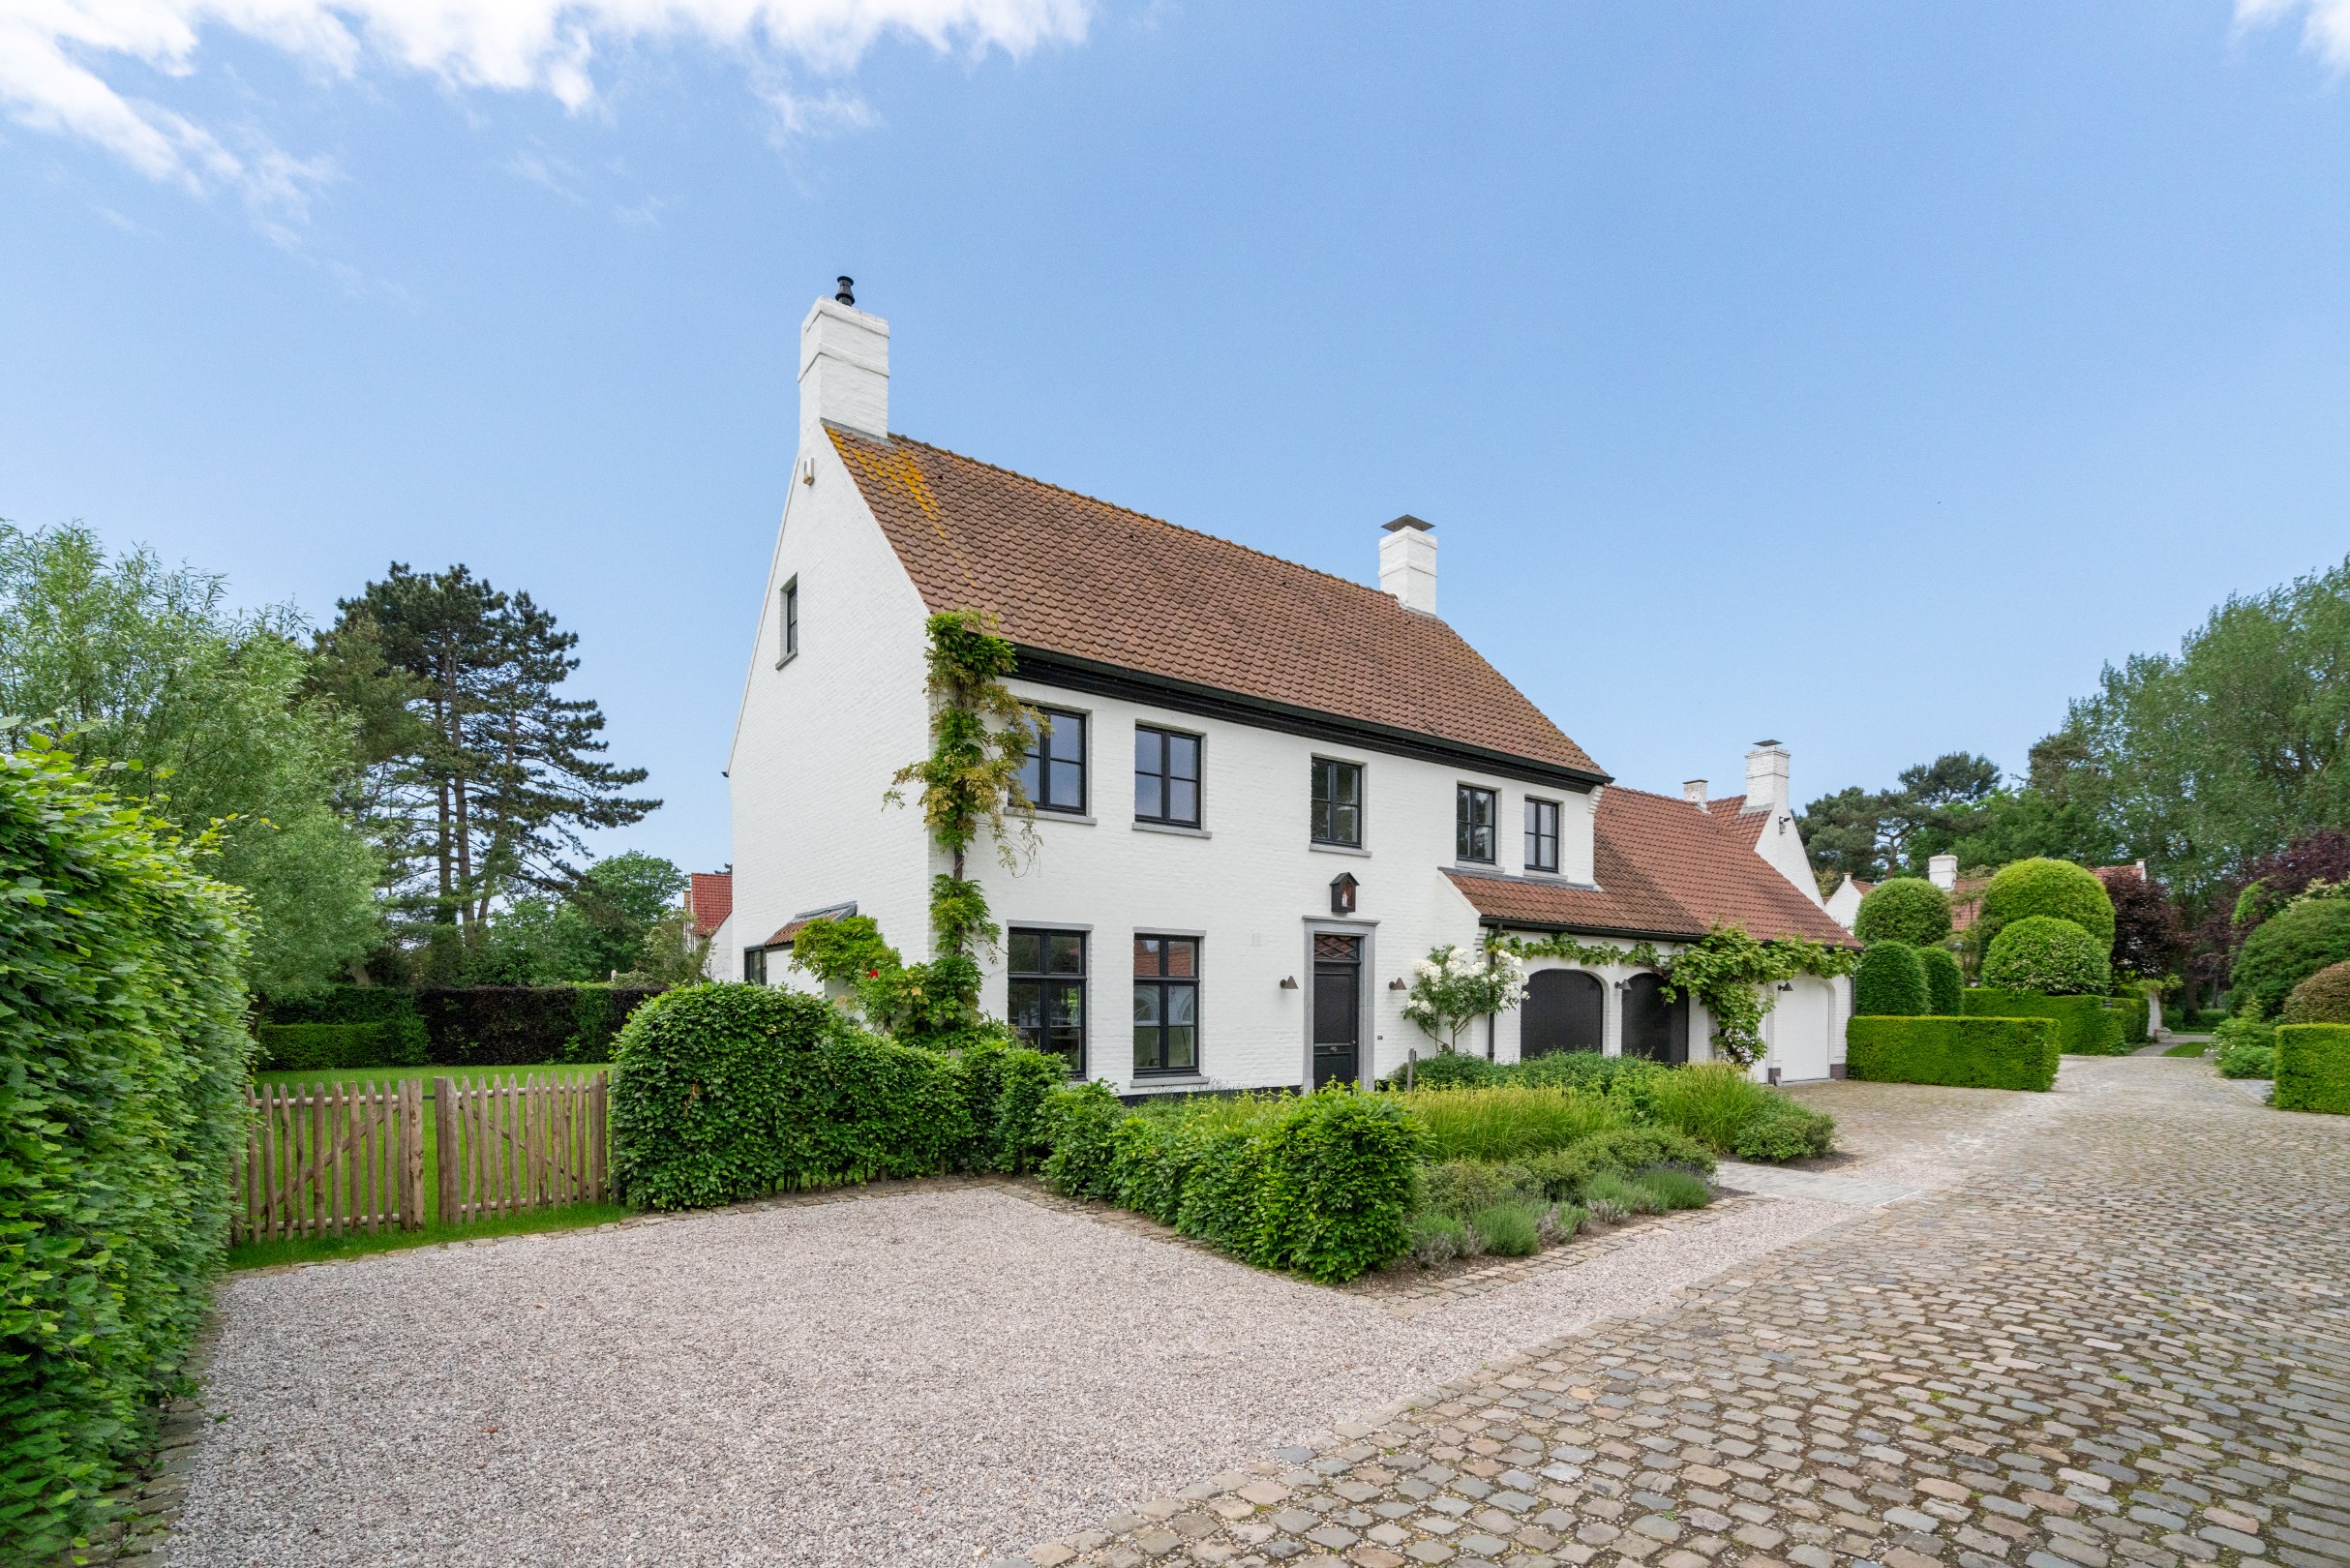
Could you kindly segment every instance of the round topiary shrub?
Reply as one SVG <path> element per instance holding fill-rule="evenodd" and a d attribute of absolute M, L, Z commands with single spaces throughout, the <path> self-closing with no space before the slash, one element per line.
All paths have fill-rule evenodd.
<path fill-rule="evenodd" d="M 2050 916 L 2031 916 L 2011 921 L 1993 939 L 1982 964 L 1982 980 L 1986 987 L 2062 995 L 2102 995 L 2110 984 L 2110 965 L 2103 943 L 2074 921 Z"/>
<path fill-rule="evenodd" d="M 1900 876 L 1878 885 L 1865 895 L 1855 918 L 1854 934 L 1865 944 L 1891 940 L 1925 949 L 1946 939 L 1952 926 L 1949 901 L 1943 890 L 1925 879 Z"/>
<path fill-rule="evenodd" d="M 2244 1011 L 2256 999 L 2263 1017 L 2275 1018 L 2295 987 L 2322 968 L 2350 959 L 2350 898 L 2321 898 L 2294 903 L 2257 927 L 2245 942 L 2231 974 L 2230 998 L 2233 1010 Z"/>
<path fill-rule="evenodd" d="M 2034 917 L 2051 917 L 2072 922 L 2094 937 L 2101 956 L 2110 955 L 2117 926 L 2112 901 L 2101 881 L 2093 873 L 2073 862 L 2035 857 L 2011 863 L 1999 871 L 1984 890 L 1977 923 L 1984 941 L 1993 941 L 2008 923 Z"/>
<path fill-rule="evenodd" d="M 1853 975 L 1853 1002 L 1855 1014 L 1873 1016 L 1912 1016 L 1925 1013 L 1929 995 L 1925 972 L 1916 949 L 1903 942 L 1889 940 L 1877 942 L 1865 950 Z"/>
<path fill-rule="evenodd" d="M 2350 961 L 2334 963 L 2317 971 L 2300 982 L 2289 995 L 2281 1015 L 2281 1021 L 2288 1024 L 2322 1023 L 2350 1024 Z"/>
<path fill-rule="evenodd" d="M 1939 946 L 1919 949 L 1919 956 L 1926 978 L 1928 993 L 1928 1013 L 1938 1016 L 1958 1016 L 1962 1010 L 1963 976 L 1955 955 Z"/>

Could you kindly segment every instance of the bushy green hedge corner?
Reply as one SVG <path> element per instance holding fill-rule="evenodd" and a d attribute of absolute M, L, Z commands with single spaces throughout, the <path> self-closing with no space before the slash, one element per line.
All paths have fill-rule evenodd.
<path fill-rule="evenodd" d="M 2149 1002 L 2144 993 L 2134 993 L 2106 999 L 2106 1007 L 2114 1016 L 2122 1032 L 2122 1044 L 2131 1047 L 2146 1044 L 2152 1040 Z"/>
<path fill-rule="evenodd" d="M 2111 983 L 2110 958 L 2094 934 L 2070 920 L 2050 916 L 2030 916 L 2009 922 L 1991 940 L 1981 964 L 1981 980 L 1987 987 L 2057 995 L 2105 995 Z"/>
<path fill-rule="evenodd" d="M 2273 1103 L 2279 1109 L 2350 1115 L 2350 1025 L 2327 1023 L 2281 1024 L 2275 1031 L 2275 1072 Z"/>
<path fill-rule="evenodd" d="M 1424 1136 L 1407 1109 L 1391 1099 L 1334 1089 L 1295 1098 L 1275 1120 L 1253 1156 L 1261 1184 L 1257 1199 L 1258 1263 L 1296 1271 L 1322 1282 L 1344 1282 L 1402 1252 Z"/>
<path fill-rule="evenodd" d="M 611 1176 L 622 1198 L 636 1207 L 666 1210 L 712 1206 L 771 1192 L 786 1186 L 793 1162 L 785 1117 L 801 1063 L 841 1027 L 840 1014 L 821 1000 L 775 987 L 714 982 L 665 992 L 637 1010 L 615 1042 L 612 1058 L 608 1138 Z"/>
<path fill-rule="evenodd" d="M 1897 940 L 1882 940 L 1866 948 L 1853 976 L 1854 1012 L 1881 1016 L 1916 1015 L 1926 1011 L 1929 994 L 1925 970 L 1913 946 Z"/>
<path fill-rule="evenodd" d="M 2069 920 L 2085 929 L 2095 941 L 2101 954 L 2110 955 L 2117 926 L 2112 901 L 2101 881 L 2092 871 L 2071 862 L 2044 858 L 2033 858 L 2009 863 L 1995 874 L 1983 890 L 1976 922 L 1984 942 L 1992 941 L 2012 921 L 2034 917 L 2049 917 Z"/>
<path fill-rule="evenodd" d="M 1833 1116 L 1800 1104 L 1781 1094 L 1765 1103 L 1767 1107 L 1738 1130 L 1732 1151 L 1741 1160 L 1778 1162 L 1831 1154 L 1836 1124 Z"/>
<path fill-rule="evenodd" d="M 981 1038 L 956 1051 L 962 1076 L 962 1089 L 974 1144 L 968 1162 L 975 1169 L 1015 1174 L 1038 1169 L 1050 1150 L 1041 1115 L 1048 1095 L 1068 1080 L 1065 1063 L 1003 1038 Z"/>
<path fill-rule="evenodd" d="M 1919 949 L 1918 955 L 1926 978 L 1928 996 L 1927 1014 L 1943 1016 L 1961 1016 L 1962 995 L 1965 988 L 1963 973 L 1955 955 L 1940 946 Z"/>
<path fill-rule="evenodd" d="M 2063 1054 L 2089 1055 L 2118 1055 L 2127 1051 L 2122 1025 L 2102 996 L 2056 996 L 1992 987 L 1973 987 L 1963 992 L 1962 1007 L 1965 1017 L 2049 1018 L 2057 1024 L 2060 1049 Z"/>
<path fill-rule="evenodd" d="M 160 1400 L 183 1387 L 188 1347 L 202 1319 L 226 1235 L 232 1158 L 245 1144 L 244 1090 L 253 1045 L 244 1024 L 247 921 L 239 895 L 202 875 L 196 854 L 159 821 L 124 804 L 51 750 L 0 753 L 0 1561 L 46 1562 L 96 1522 L 120 1464 L 147 1439 Z"/>
<path fill-rule="evenodd" d="M 1897 877 L 1877 885 L 1864 896 L 1855 917 L 1853 933 L 1864 945 L 1891 939 L 1920 948 L 1936 946 L 1950 934 L 1951 915 L 1948 897 L 1941 888 L 1924 878 Z"/>
<path fill-rule="evenodd" d="M 2234 1011 L 2247 1011 L 2256 1001 L 2264 1017 L 2277 1018 L 2298 983 L 2332 964 L 2350 960 L 2350 898 L 2322 898 L 2294 903 L 2257 926 L 2245 940 L 2231 970 L 2230 1000 Z"/>
<path fill-rule="evenodd" d="M 2350 962 L 2337 962 L 2318 970 L 2299 982 L 2289 994 L 2280 1015 L 2280 1022 L 2291 1024 L 2317 1023 L 2350 1023 Z"/>
<path fill-rule="evenodd" d="M 2038 1091 L 2051 1089 L 2061 1061 L 2056 1021 L 2037 1017 L 1888 1017 L 1853 1016 L 1847 1025 L 1848 1076 L 1855 1079 Z"/>

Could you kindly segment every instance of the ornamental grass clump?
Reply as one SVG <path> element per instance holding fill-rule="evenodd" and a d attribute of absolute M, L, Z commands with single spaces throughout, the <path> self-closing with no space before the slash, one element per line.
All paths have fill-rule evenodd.
<path fill-rule="evenodd" d="M 1731 1063 L 1702 1063 L 1666 1071 L 1651 1085 L 1650 1103 L 1655 1119 L 1721 1152 L 1732 1149 L 1742 1129 L 1757 1118 L 1770 1114 L 1770 1103 L 1784 1098 L 1754 1082 L 1745 1070 Z"/>
<path fill-rule="evenodd" d="M 1672 1167 L 1659 1167 L 1637 1173 L 1635 1180 L 1655 1194 L 1668 1210 L 1681 1210 L 1704 1207 L 1711 1202 L 1712 1191 L 1705 1181 L 1684 1170 Z"/>
<path fill-rule="evenodd" d="M 1477 1212 L 1469 1221 L 1487 1251 L 1495 1254 L 1512 1257 L 1531 1255 L 1541 1247 L 1540 1209 L 1527 1202 L 1508 1202 L 1491 1206 Z"/>
<path fill-rule="evenodd" d="M 1569 1145 L 1601 1133 L 1628 1127 L 1632 1119 L 1605 1097 L 1569 1090 L 1503 1086 L 1484 1088 L 1425 1091 L 1393 1098 L 1407 1105 L 1427 1131 L 1431 1156 L 1445 1160 L 1505 1161 Z"/>

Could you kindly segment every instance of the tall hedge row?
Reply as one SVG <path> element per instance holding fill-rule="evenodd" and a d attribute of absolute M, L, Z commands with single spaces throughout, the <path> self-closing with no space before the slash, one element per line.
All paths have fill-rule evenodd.
<path fill-rule="evenodd" d="M 2350 1115 L 2350 1024 L 2305 1023 L 2280 1025 L 2275 1031 L 2275 1071 L 2274 1102 L 2280 1109 Z"/>
<path fill-rule="evenodd" d="M 2057 1022 L 2059 1047 L 2064 1054 L 2111 1055 L 2127 1052 L 2123 1025 L 2103 996 L 2052 996 L 2034 992 L 1978 987 L 1967 989 L 1962 999 L 1964 1014 L 1972 1018 L 2048 1018 Z"/>
<path fill-rule="evenodd" d="M 901 1044 L 864 1033 L 820 999 L 764 985 L 703 984 L 663 993 L 635 1011 L 614 1046 L 609 1128 L 611 1171 L 624 1199 L 643 1207 L 669 1210 L 716 1205 L 791 1190 L 955 1170 L 1020 1170 L 1039 1160 L 1039 1107 L 1065 1071 L 1055 1059 L 992 1040 L 950 1053 Z"/>
<path fill-rule="evenodd" d="M 160 1400 L 178 1389 L 226 1233 L 231 1153 L 244 1145 L 246 920 L 236 894 L 202 875 L 196 856 L 160 823 L 124 804 L 50 751 L 0 754 L 0 1561 L 42 1562 L 95 1520 L 95 1500 L 147 1436 Z"/>
<path fill-rule="evenodd" d="M 2051 1089 L 2060 1064 L 2055 1021 L 2036 1017 L 1853 1017 L 1847 1024 L 1848 1076 L 1856 1079 L 2039 1091 Z"/>
<path fill-rule="evenodd" d="M 277 1057 L 266 1032 L 270 1028 L 300 1025 L 382 1025 L 386 1050 L 395 1052 L 371 1063 L 338 1060 L 316 1065 L 345 1067 L 431 1064 L 444 1066 L 530 1066 L 553 1062 L 601 1062 L 629 1014 L 656 991 L 602 984 L 544 986 L 388 987 L 341 985 L 303 999 L 272 1002 L 263 1025 L 264 1068 L 306 1065 Z"/>

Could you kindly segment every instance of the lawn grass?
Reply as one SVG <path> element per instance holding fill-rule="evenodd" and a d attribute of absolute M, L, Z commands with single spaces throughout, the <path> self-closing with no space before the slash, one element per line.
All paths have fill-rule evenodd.
<path fill-rule="evenodd" d="M 2161 1053 L 2164 1057 L 2177 1057 L 2199 1058 L 2204 1056 L 2211 1050 L 2213 1042 L 2208 1040 L 2184 1041 L 2168 1048 Z"/>

